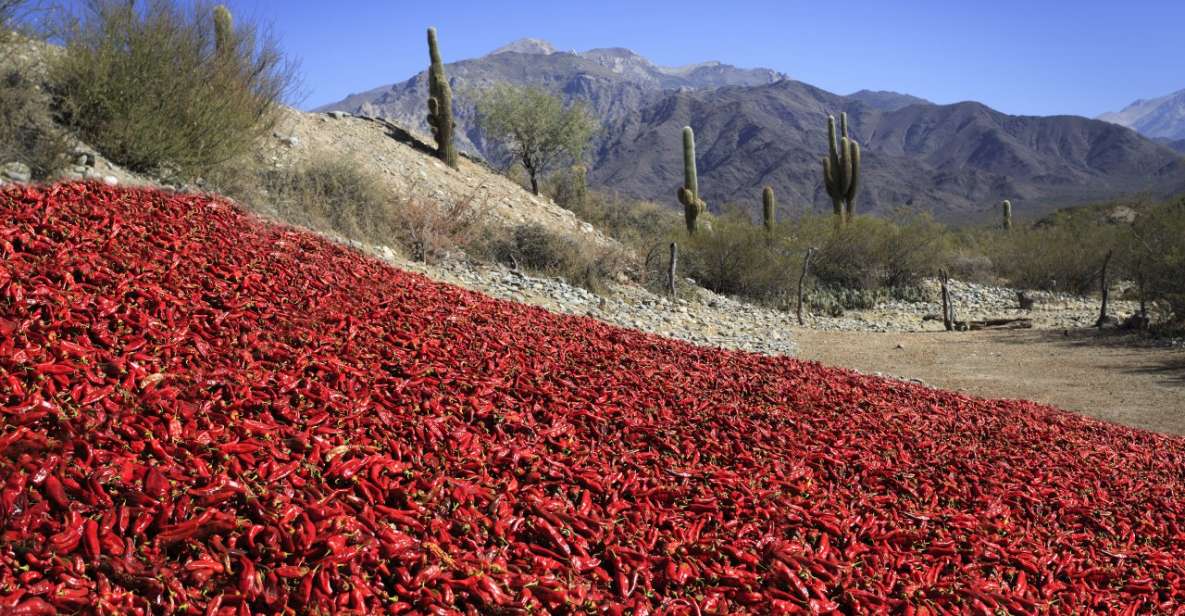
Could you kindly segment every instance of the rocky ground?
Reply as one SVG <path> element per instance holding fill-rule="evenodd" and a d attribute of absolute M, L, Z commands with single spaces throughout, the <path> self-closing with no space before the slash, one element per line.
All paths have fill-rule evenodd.
<path fill-rule="evenodd" d="M 633 284 L 612 283 L 599 295 L 559 279 L 536 277 L 498 265 L 470 262 L 464 259 L 456 259 L 434 264 L 411 262 L 389 247 L 346 242 L 400 268 L 421 273 L 435 279 L 478 291 L 494 297 L 535 305 L 555 312 L 590 317 L 612 324 L 707 346 L 744 350 L 768 354 L 793 355 L 796 350 L 791 331 L 795 320 L 790 314 L 751 305 L 698 288 L 687 288 L 687 297 L 669 298 L 657 295 Z"/>
<path fill-rule="evenodd" d="M 989 319 L 1016 318 L 1032 319 L 1034 329 L 1062 330 L 1092 327 L 1098 319 L 1100 306 L 1098 298 L 1094 298 L 1039 291 L 1026 291 L 1026 295 L 1035 302 L 1031 309 L 1022 309 L 1019 305 L 1017 289 L 968 283 L 956 280 L 950 280 L 950 294 L 958 320 L 973 321 Z M 847 311 L 840 317 L 811 315 L 807 323 L 810 328 L 830 331 L 916 332 L 927 331 L 942 331 L 940 288 L 936 279 L 922 281 L 920 301 L 891 300 L 880 303 L 872 309 Z M 1109 302 L 1108 314 L 1122 320 L 1138 310 L 1137 302 L 1113 300 Z"/>
<path fill-rule="evenodd" d="M 632 284 L 611 284 L 599 295 L 559 279 L 534 277 L 499 265 L 470 262 L 461 257 L 434 264 L 414 263 L 389 247 L 347 242 L 398 267 L 504 299 L 537 305 L 555 312 L 592 317 L 609 323 L 704 345 L 770 354 L 797 355 L 796 337 L 801 330 L 902 333 L 943 331 L 941 322 L 928 317 L 940 314 L 937 281 L 922 282 L 923 302 L 890 301 L 877 305 L 874 309 L 848 312 L 840 318 L 805 314 L 804 327 L 799 327 L 793 314 L 750 304 L 687 284 L 678 299 L 667 298 Z M 951 290 L 960 319 L 1029 318 L 1037 331 L 1065 331 L 1092 328 L 1099 310 L 1097 299 L 1041 292 L 1028 292 L 1036 303 L 1031 310 L 1018 309 L 1016 290 L 951 281 Z M 1132 302 L 1113 301 L 1109 313 L 1123 319 L 1138 307 Z"/>
<path fill-rule="evenodd" d="M 1143 429 L 1185 435 L 1185 356 L 1185 352 L 1128 332 L 1085 328 L 1066 330 L 1043 329 L 957 332 L 890 332 L 795 330 L 798 357 L 875 375 L 906 380 L 983 397 L 1033 400 L 1100 419 Z"/>

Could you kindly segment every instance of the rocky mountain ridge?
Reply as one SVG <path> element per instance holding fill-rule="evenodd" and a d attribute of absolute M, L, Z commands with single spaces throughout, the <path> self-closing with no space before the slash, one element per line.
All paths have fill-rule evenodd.
<path fill-rule="evenodd" d="M 714 210 L 727 202 L 750 203 L 755 212 L 761 186 L 774 186 L 785 213 L 829 210 L 830 203 L 822 187 L 818 160 L 825 150 L 826 115 L 848 112 L 854 136 L 865 149 L 865 175 L 858 210 L 886 214 L 902 208 L 926 210 L 949 222 L 979 221 L 994 216 L 994 205 L 1003 199 L 1012 199 L 1019 217 L 1035 217 L 1059 207 L 1138 193 L 1161 195 L 1185 190 L 1185 161 L 1171 149 L 1111 123 L 1070 116 L 1040 117 L 1006 115 L 974 101 L 941 106 L 907 94 L 862 90 L 842 97 L 768 69 L 743 69 L 715 62 L 672 68 L 659 66 L 632 51 L 616 47 L 566 53 L 539 39 L 522 39 L 484 56 L 447 65 L 446 71 L 453 85 L 459 147 L 484 157 L 495 153 L 476 128 L 473 101 L 481 89 L 498 81 L 537 86 L 587 105 L 603 125 L 591 153 L 593 185 L 636 198 L 651 199 L 677 207 L 673 196 L 682 174 L 678 151 L 679 128 L 690 124 L 697 132 L 701 187 Z M 323 108 L 379 117 L 426 133 L 423 107 L 426 94 L 426 72 L 405 81 L 352 96 Z"/>
<path fill-rule="evenodd" d="M 481 57 L 447 64 L 446 70 L 454 95 L 455 120 L 458 124 L 457 145 L 462 151 L 482 155 L 491 154 L 475 126 L 474 101 L 481 90 L 497 82 L 538 86 L 584 102 L 602 123 L 611 123 L 635 114 L 666 91 L 766 84 L 776 82 L 786 76 L 769 69 L 744 69 L 716 62 L 708 62 L 679 67 L 662 67 L 630 50 L 622 48 L 601 48 L 578 52 L 557 51 L 551 43 L 537 39 L 520 39 Z M 427 70 L 405 81 L 350 95 L 340 101 L 319 107 L 313 111 L 343 111 L 358 115 L 381 117 L 414 131 L 429 134 L 423 106 L 427 96 Z"/>
<path fill-rule="evenodd" d="M 1058 207 L 1139 192 L 1169 193 L 1185 189 L 1185 162 L 1175 153 L 1123 127 L 1069 115 L 1045 118 L 1005 115 L 973 101 L 951 105 L 913 104 L 888 111 L 799 82 L 785 80 L 765 86 L 671 93 L 632 118 L 609 128 L 612 137 L 599 152 L 592 176 L 594 183 L 636 197 L 670 201 L 680 177 L 679 128 L 689 124 L 696 132 L 701 192 L 715 209 L 727 202 L 740 202 L 756 213 L 762 185 L 774 186 L 784 214 L 830 210 L 830 201 L 822 185 L 819 159 L 826 150 L 826 119 L 829 114 L 848 113 L 852 137 L 862 144 L 864 164 L 857 211 L 888 214 L 900 208 L 924 209 L 949 222 L 972 222 L 994 218 L 999 200 L 1011 198 L 1019 216 L 1032 218 Z"/>

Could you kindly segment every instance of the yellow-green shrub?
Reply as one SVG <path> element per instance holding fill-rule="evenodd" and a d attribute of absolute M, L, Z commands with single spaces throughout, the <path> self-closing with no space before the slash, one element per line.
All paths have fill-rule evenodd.
<path fill-rule="evenodd" d="M 274 43 L 251 24 L 241 24 L 232 32 L 230 52 L 216 53 L 214 20 L 209 6 L 200 2 L 191 13 L 166 0 L 131 3 L 121 0 L 92 0 L 65 30 L 65 52 L 52 68 L 51 74 L 59 117 L 92 145 L 116 162 L 137 171 L 173 171 L 183 177 L 199 176 L 218 165 L 234 160 L 251 151 L 258 139 L 271 133 L 282 98 L 291 91 L 296 80 L 291 66 Z"/>

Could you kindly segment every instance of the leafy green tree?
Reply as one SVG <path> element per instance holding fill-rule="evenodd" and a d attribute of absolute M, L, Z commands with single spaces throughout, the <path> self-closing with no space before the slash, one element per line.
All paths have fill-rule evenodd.
<path fill-rule="evenodd" d="M 487 139 L 505 148 L 513 160 L 521 164 L 528 174 L 533 194 L 539 195 L 539 179 L 548 172 L 565 164 L 579 161 L 587 148 L 597 123 L 579 102 L 566 106 L 561 99 L 541 89 L 500 84 L 489 89 L 480 96 L 477 106 L 478 126 Z"/>

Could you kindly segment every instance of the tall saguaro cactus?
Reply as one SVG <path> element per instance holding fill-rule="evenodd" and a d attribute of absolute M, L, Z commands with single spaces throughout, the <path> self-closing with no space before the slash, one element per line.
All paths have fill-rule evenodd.
<path fill-rule="evenodd" d="M 428 123 L 432 129 L 437 145 L 437 157 L 455 170 L 458 165 L 457 154 L 453 141 L 455 125 L 452 114 L 451 89 L 447 80 L 438 47 L 436 29 L 430 27 L 427 32 L 430 56 L 428 114 Z"/>
<path fill-rule="evenodd" d="M 828 117 L 828 131 L 829 155 L 823 159 L 823 170 L 825 187 L 833 202 L 834 212 L 839 222 L 846 223 L 854 216 L 854 199 L 859 185 L 860 163 L 860 146 L 848 137 L 847 113 L 841 113 L 841 136 L 837 139 L 834 115 Z"/>
<path fill-rule="evenodd" d="M 774 192 L 771 186 L 767 186 L 763 188 L 762 203 L 763 224 L 767 232 L 772 233 L 776 222 L 776 201 Z"/>
<path fill-rule="evenodd" d="M 233 46 L 233 20 L 232 15 L 228 8 L 224 5 L 216 5 L 213 10 L 213 16 L 215 28 L 215 47 L 216 53 L 220 56 L 224 56 L 230 52 Z"/>
<path fill-rule="evenodd" d="M 1009 200 L 1005 200 L 1002 202 L 1003 224 L 1003 229 L 1009 232 L 1012 228 L 1012 205 Z"/>
<path fill-rule="evenodd" d="M 706 210 L 706 203 L 699 198 L 697 171 L 696 167 L 694 135 L 692 127 L 683 127 L 684 185 L 678 189 L 678 199 L 684 207 L 685 219 L 688 232 L 694 234 L 697 229 L 697 220 L 699 215 Z"/>

